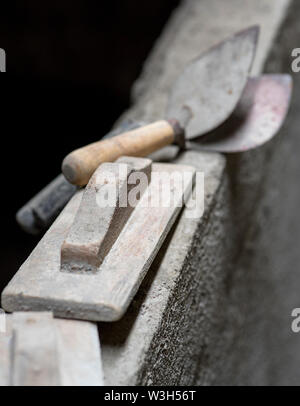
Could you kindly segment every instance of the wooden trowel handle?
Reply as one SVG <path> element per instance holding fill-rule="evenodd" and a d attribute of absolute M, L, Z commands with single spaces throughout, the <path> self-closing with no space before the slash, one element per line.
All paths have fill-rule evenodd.
<path fill-rule="evenodd" d="M 70 183 L 82 186 L 86 185 L 94 172 L 101 163 L 106 162 L 112 162 L 124 155 L 131 156 L 144 157 L 157 150 L 176 141 L 183 138 L 183 132 L 177 120 L 170 120 L 168 121 L 162 120 L 119 135 L 112 138 L 90 144 L 82 148 L 76 150 L 67 155 L 62 164 L 62 171 L 66 178 Z"/>

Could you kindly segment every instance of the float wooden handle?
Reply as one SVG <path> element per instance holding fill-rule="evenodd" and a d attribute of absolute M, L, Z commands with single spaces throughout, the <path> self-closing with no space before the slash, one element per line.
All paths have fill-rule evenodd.
<path fill-rule="evenodd" d="M 123 155 L 143 157 L 167 145 L 171 144 L 178 138 L 183 138 L 183 131 L 180 127 L 179 123 L 175 120 L 168 121 L 162 120 L 122 134 L 112 138 L 90 144 L 82 148 L 76 150 L 67 155 L 62 164 L 62 171 L 66 178 L 70 183 L 82 186 L 86 185 L 94 172 L 101 163 L 114 161 Z"/>

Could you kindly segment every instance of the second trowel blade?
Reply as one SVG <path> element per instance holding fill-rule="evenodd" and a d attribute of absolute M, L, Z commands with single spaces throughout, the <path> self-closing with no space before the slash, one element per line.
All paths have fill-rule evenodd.
<path fill-rule="evenodd" d="M 256 148 L 270 140 L 278 131 L 286 118 L 290 102 L 292 90 L 292 79 L 290 75 L 279 75 L 265 75 L 254 78 L 250 78 L 244 91 L 240 101 L 231 117 L 217 129 L 196 140 L 188 143 L 187 147 L 202 150 L 228 153 L 241 152 Z"/>
<path fill-rule="evenodd" d="M 191 112 L 192 117 L 185 129 L 187 139 L 196 137 L 206 133 L 217 127 L 221 124 L 228 118 L 235 108 L 240 98 L 248 79 L 249 72 L 251 68 L 255 53 L 259 28 L 254 26 L 237 34 L 212 48 L 188 65 L 179 77 L 172 88 L 169 98 L 167 113 L 167 117 L 180 119 L 183 108 L 188 108 Z"/>

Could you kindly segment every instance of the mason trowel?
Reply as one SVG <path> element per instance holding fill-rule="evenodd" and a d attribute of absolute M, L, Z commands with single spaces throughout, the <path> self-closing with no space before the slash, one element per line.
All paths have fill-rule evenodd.
<path fill-rule="evenodd" d="M 209 151 L 225 153 L 234 153 L 247 151 L 258 147 L 273 138 L 280 128 L 284 121 L 287 113 L 290 101 L 292 88 L 292 80 L 290 75 L 263 75 L 255 78 L 249 78 L 237 104 L 230 115 L 230 109 L 217 111 L 216 117 L 221 121 L 221 111 L 224 117 L 226 110 L 229 117 L 214 129 L 204 134 L 200 131 L 199 136 L 190 140 L 185 139 L 185 147 L 202 151 Z M 35 234 L 47 229 L 73 195 L 77 192 L 77 187 L 69 182 L 61 175 L 47 186 L 29 202 L 18 211 L 17 220 L 23 229 L 30 233 Z M 146 124 L 131 121 L 125 123 L 102 139 L 110 138 L 141 127 Z M 176 100 L 180 101 L 180 97 L 185 94 L 180 90 L 176 94 L 175 90 L 182 87 L 180 76 L 170 99 L 170 106 L 176 108 Z M 202 94 L 199 94 L 199 103 L 203 112 L 205 111 L 205 105 Z M 244 31 L 244 36 L 253 35 L 254 28 Z M 182 110 L 189 120 L 189 110 L 186 105 Z M 242 77 L 247 74 L 246 61 Z M 223 48 L 224 44 L 213 48 L 213 55 L 218 47 Z M 250 54 L 255 51 L 255 46 L 249 50 Z M 212 122 L 212 117 L 208 113 L 207 118 Z M 205 123 L 203 119 L 198 128 Z M 247 61 L 251 65 L 250 55 Z M 139 131 L 135 132 L 139 137 Z M 186 77 L 183 73 L 182 78 Z"/>
<path fill-rule="evenodd" d="M 70 183 L 82 186 L 87 184 L 91 176 L 100 164 L 104 162 L 112 162 L 124 155 L 131 156 L 143 157 L 165 146 L 174 143 L 184 148 L 187 140 L 193 139 L 209 132 L 221 125 L 231 114 L 239 101 L 245 87 L 255 54 L 259 28 L 255 26 L 236 34 L 212 48 L 187 65 L 172 87 L 165 116 L 166 118 L 106 140 L 99 141 L 71 152 L 64 160 L 62 166 L 62 172 Z"/>

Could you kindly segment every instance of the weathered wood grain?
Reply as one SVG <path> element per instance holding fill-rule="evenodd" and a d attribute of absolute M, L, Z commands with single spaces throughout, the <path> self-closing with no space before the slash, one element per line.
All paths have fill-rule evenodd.
<path fill-rule="evenodd" d="M 80 204 L 83 192 L 78 192 L 29 257 L 2 293 L 2 307 L 8 311 L 33 310 L 52 310 L 56 316 L 97 321 L 111 321 L 120 319 L 127 308 L 181 209 L 183 196 L 188 194 L 191 190 L 195 169 L 191 166 L 168 164 L 152 164 L 152 179 L 155 174 L 165 173 L 170 174 L 187 174 L 184 190 L 175 181 L 169 197 L 175 201 L 166 208 L 164 202 L 159 201 L 157 206 L 146 204 L 146 199 L 155 202 L 161 191 L 170 186 L 163 176 L 161 185 L 157 185 L 152 181 L 148 189 L 126 224 L 119 237 L 97 272 L 92 274 L 74 274 L 60 271 L 60 248 L 68 233 Z"/>
<path fill-rule="evenodd" d="M 58 354 L 55 325 L 51 313 L 45 312 L 36 313 L 28 312 L 13 313 L 13 339 L 12 383 L 13 386 L 55 386 L 61 385 L 60 375 L 59 371 Z"/>
<path fill-rule="evenodd" d="M 0 333 L 0 386 L 102 386 L 104 382 L 97 324 L 73 320 L 54 319 L 51 312 L 18 312 L 11 315 L 6 315 L 7 323 L 6 333 Z"/>
<path fill-rule="evenodd" d="M 71 183 L 81 186 L 86 185 L 89 181 L 94 172 L 101 163 L 106 162 L 112 162 L 122 156 L 126 155 L 143 157 L 167 145 L 172 144 L 175 139 L 175 132 L 172 126 L 168 121 L 161 120 L 156 122 L 128 132 L 116 136 L 112 138 L 96 142 L 76 150 L 67 155 L 62 164 L 62 170 L 67 180 Z"/>
<path fill-rule="evenodd" d="M 95 323 L 85 322 L 76 320 L 54 319 L 57 331 L 57 339 L 59 363 L 61 384 L 64 386 L 100 386 L 104 385 L 104 380 L 101 356 L 101 349 L 97 326 Z"/>
<path fill-rule="evenodd" d="M 6 386 L 10 385 L 10 381 L 11 377 L 10 375 L 11 371 L 11 344 L 12 338 L 11 323 L 10 316 L 6 315 L 5 330 L 0 332 L 0 386 Z"/>
<path fill-rule="evenodd" d="M 128 204 L 128 196 L 135 185 L 130 181 L 138 175 L 144 175 L 143 188 L 140 188 L 140 199 L 151 180 L 151 171 L 152 161 L 148 159 L 125 157 L 115 163 L 105 163 L 99 166 L 93 175 L 84 191 L 81 203 L 69 232 L 61 248 L 61 270 L 68 272 L 96 272 L 119 235 L 130 215 L 134 209 L 134 205 Z M 107 199 L 109 194 L 111 195 L 111 200 L 108 205 Z M 104 201 L 100 201 L 101 195 Z"/>

